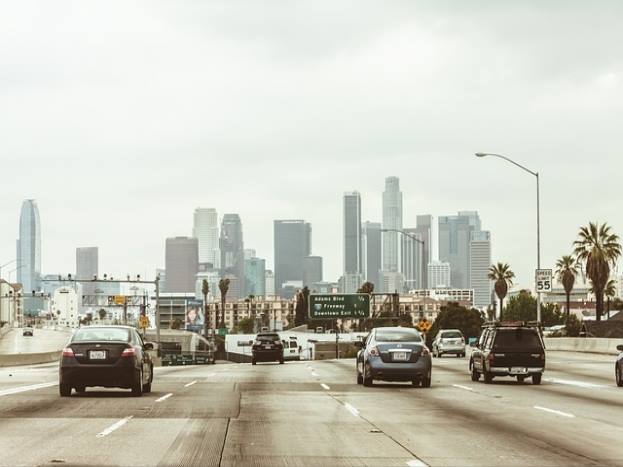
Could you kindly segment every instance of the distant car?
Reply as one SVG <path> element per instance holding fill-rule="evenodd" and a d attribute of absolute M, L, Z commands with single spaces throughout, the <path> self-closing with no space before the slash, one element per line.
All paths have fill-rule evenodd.
<path fill-rule="evenodd" d="M 276 361 L 283 365 L 284 361 L 284 348 L 278 333 L 262 332 L 257 335 L 252 346 L 252 364 L 254 365 L 258 362 L 267 362 Z"/>
<path fill-rule="evenodd" d="M 34 330 L 33 327 L 28 326 L 23 328 L 23 332 L 22 335 L 25 336 L 31 336 L 31 338 L 34 334 Z"/>
<path fill-rule="evenodd" d="M 297 362 L 301 358 L 299 345 L 296 337 L 291 336 L 291 337 L 282 340 L 284 356 L 284 360 L 296 360 Z"/>
<path fill-rule="evenodd" d="M 155 347 L 152 343 L 144 343 L 140 335 L 135 328 L 127 326 L 86 326 L 75 331 L 67 346 L 62 350 L 62 356 L 59 366 L 59 392 L 62 397 L 69 397 L 74 389 L 79 393 L 85 392 L 86 387 L 115 387 L 131 389 L 133 396 L 140 396 L 151 391 L 153 379 L 153 363 L 148 351 Z"/>
<path fill-rule="evenodd" d="M 542 338 L 537 327 L 521 322 L 514 322 L 506 323 L 502 322 L 485 325 L 479 340 L 471 355 L 469 365 L 472 381 L 478 381 L 482 374 L 485 383 L 491 383 L 494 377 L 508 376 L 517 378 L 518 382 L 522 382 L 530 376 L 533 384 L 537 385 L 541 383 L 542 375 L 545 369 L 545 350 Z"/>
<path fill-rule="evenodd" d="M 617 358 L 615 365 L 615 380 L 618 387 L 623 387 L 623 345 L 617 345 L 616 349 L 620 352 Z"/>
<path fill-rule="evenodd" d="M 458 357 L 465 357 L 465 338 L 460 330 L 450 329 L 441 329 L 437 334 L 432 344 L 432 351 L 433 357 L 441 357 L 445 354 L 450 354 L 455 355 Z"/>
<path fill-rule="evenodd" d="M 366 386 L 372 386 L 374 380 L 411 382 L 414 386 L 431 387 L 432 363 L 430 353 L 424 342 L 421 334 L 413 328 L 393 327 L 380 327 L 372 330 L 363 343 L 358 343 L 362 348 L 358 353 L 356 363 L 357 383 Z"/>
<path fill-rule="evenodd" d="M 552 336 L 554 334 L 564 334 L 566 329 L 566 325 L 557 325 L 549 327 L 543 329 L 543 336 L 546 337 Z"/>

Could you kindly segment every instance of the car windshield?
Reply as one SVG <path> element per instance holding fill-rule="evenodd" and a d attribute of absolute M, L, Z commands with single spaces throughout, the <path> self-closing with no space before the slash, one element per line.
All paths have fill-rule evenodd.
<path fill-rule="evenodd" d="M 259 341 L 264 342 L 275 342 L 280 340 L 278 335 L 276 334 L 264 334 L 262 335 L 258 335 L 256 339 Z"/>
<path fill-rule="evenodd" d="M 130 342 L 130 334 L 128 329 L 116 328 L 90 328 L 82 328 L 76 331 L 71 342 L 108 341 L 113 341 Z"/>
<path fill-rule="evenodd" d="M 501 329 L 499 330 L 495 339 L 494 347 L 501 348 L 515 348 L 519 347 L 526 348 L 541 348 L 541 342 L 536 330 L 520 328 L 514 329 Z"/>
<path fill-rule="evenodd" d="M 461 338 L 463 337 L 461 333 L 458 331 L 451 331 L 449 332 L 444 332 L 441 334 L 441 338 L 449 338 L 453 339 L 457 338 Z"/>
<path fill-rule="evenodd" d="M 380 342 L 421 342 L 421 337 L 418 331 L 414 329 L 408 328 L 401 329 L 380 329 L 376 331 L 375 339 Z"/>

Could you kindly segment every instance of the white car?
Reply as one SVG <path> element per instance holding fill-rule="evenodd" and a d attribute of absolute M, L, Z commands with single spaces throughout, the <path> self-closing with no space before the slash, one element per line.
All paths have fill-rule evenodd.
<path fill-rule="evenodd" d="M 452 329 L 441 329 L 437 334 L 432 344 L 432 349 L 433 357 L 440 357 L 444 354 L 453 354 L 459 357 L 465 357 L 465 338 L 460 330 Z"/>
<path fill-rule="evenodd" d="M 34 330 L 33 327 L 28 326 L 23 328 L 23 336 L 31 336 L 31 338 L 34 334 Z"/>

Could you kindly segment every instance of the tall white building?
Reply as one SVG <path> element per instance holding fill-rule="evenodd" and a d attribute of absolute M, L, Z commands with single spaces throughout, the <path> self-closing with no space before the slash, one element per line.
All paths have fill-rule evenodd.
<path fill-rule="evenodd" d="M 401 269 L 404 279 L 405 289 L 407 290 L 424 288 L 424 281 L 421 274 L 422 268 L 421 264 L 423 255 L 424 246 L 424 240 L 416 228 L 405 228 L 401 240 L 402 244 L 401 265 Z"/>
<path fill-rule="evenodd" d="M 361 214 L 361 198 L 359 192 L 355 191 L 345 193 L 343 201 L 343 249 L 344 253 L 343 264 L 343 270 L 344 274 L 360 274 L 362 271 L 362 237 Z"/>
<path fill-rule="evenodd" d="M 401 231 L 403 226 L 402 215 L 402 194 L 400 190 L 399 181 L 399 177 L 387 177 L 385 181 L 385 190 L 383 193 L 383 211 L 382 228 L 390 231 L 382 232 L 382 270 L 385 277 L 380 279 L 383 284 L 388 283 L 385 279 L 390 277 L 384 273 L 401 273 L 402 246 L 401 233 L 395 231 Z M 394 292 L 394 289 L 383 289 L 380 291 L 389 292 Z M 391 285 L 395 285 L 395 281 L 391 281 Z"/>
<path fill-rule="evenodd" d="M 491 303 L 492 282 L 488 276 L 490 266 L 492 262 L 491 257 L 491 240 L 489 231 L 476 231 L 471 233 L 470 250 L 470 288 L 474 290 L 474 306 L 477 308 L 487 308 Z"/>
<path fill-rule="evenodd" d="M 21 208 L 19 228 L 19 238 L 17 241 L 17 263 L 16 265 L 18 282 L 22 284 L 25 293 L 29 293 L 40 290 L 41 266 L 41 225 L 39 211 L 36 201 L 32 199 L 24 200 Z"/>
<path fill-rule="evenodd" d="M 428 289 L 445 289 L 450 287 L 451 267 L 449 262 L 433 261 L 434 262 L 429 262 L 427 267 L 428 271 Z"/>
<path fill-rule="evenodd" d="M 193 237 L 198 239 L 199 263 L 211 263 L 216 270 L 220 267 L 219 232 L 218 216 L 216 210 L 212 208 L 196 208 L 194 212 L 193 227 Z"/>
<path fill-rule="evenodd" d="M 274 296 L 275 294 L 275 276 L 273 271 L 271 270 L 266 270 L 265 273 L 265 292 L 266 296 Z"/>

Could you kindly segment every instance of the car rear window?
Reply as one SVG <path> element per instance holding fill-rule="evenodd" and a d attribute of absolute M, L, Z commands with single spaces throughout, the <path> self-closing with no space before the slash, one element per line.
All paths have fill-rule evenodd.
<path fill-rule="evenodd" d="M 448 332 L 443 332 L 441 335 L 442 338 L 461 338 L 463 337 L 461 333 L 457 331 L 452 331 Z"/>
<path fill-rule="evenodd" d="M 502 329 L 498 330 L 493 347 L 518 348 L 541 348 L 542 346 L 541 341 L 536 330 L 532 329 L 516 328 L 518 329 Z"/>
<path fill-rule="evenodd" d="M 128 329 L 112 328 L 90 328 L 81 328 L 76 331 L 71 342 L 108 341 L 113 341 L 130 342 L 130 334 Z"/>
<path fill-rule="evenodd" d="M 279 341 L 280 339 L 278 334 L 264 334 L 262 335 L 258 335 L 257 338 L 258 341 L 268 342 L 272 342 Z"/>
<path fill-rule="evenodd" d="M 421 336 L 417 330 L 408 328 L 402 329 L 385 329 L 377 330 L 376 333 L 375 339 L 380 342 L 421 342 Z"/>

